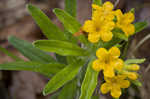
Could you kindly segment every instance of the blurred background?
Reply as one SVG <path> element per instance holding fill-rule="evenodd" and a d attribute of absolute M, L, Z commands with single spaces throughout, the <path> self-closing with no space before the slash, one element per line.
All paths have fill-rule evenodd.
<path fill-rule="evenodd" d="M 55 8 L 64 8 L 64 0 L 0 0 L 0 45 L 5 48 L 12 52 L 16 55 L 26 60 L 26 58 L 21 55 L 13 46 L 8 43 L 7 39 L 9 35 L 14 35 L 19 38 L 31 42 L 38 39 L 42 39 L 46 38 L 42 34 L 40 30 L 31 17 L 27 11 L 26 6 L 26 4 L 31 3 L 37 6 L 43 10 L 52 20 L 55 24 L 57 24 L 61 29 L 61 23 L 57 20 L 56 16 L 52 13 L 52 9 Z M 37 73 L 25 71 L 0 71 L 0 99 L 50 99 L 47 95 L 47 97 L 42 96 L 41 91 L 48 79 Z M 132 42 L 129 47 L 128 56 L 126 57 L 131 58 L 146 58 L 146 62 L 141 65 L 140 75 L 141 73 L 140 82 L 141 80 L 143 86 L 141 87 L 133 88 L 129 88 L 128 90 L 129 94 L 128 98 L 123 96 L 122 95 L 121 99 L 150 99 L 150 44 L 150 26 L 149 26 L 141 32 L 136 34 L 136 35 L 131 38 Z M 115 8 L 119 8 L 123 10 L 125 12 L 130 10 L 131 8 L 135 8 L 136 21 L 142 21 L 146 20 L 149 24 L 150 20 L 150 0 L 110 0 L 115 4 Z M 84 20 L 89 19 L 91 15 L 91 0 L 78 0 L 78 13 L 77 17 L 83 25 Z M 8 62 L 9 61 L 13 61 L 6 55 L 0 52 L 0 63 Z M 100 99 L 112 99 L 108 96 L 102 95 Z"/>

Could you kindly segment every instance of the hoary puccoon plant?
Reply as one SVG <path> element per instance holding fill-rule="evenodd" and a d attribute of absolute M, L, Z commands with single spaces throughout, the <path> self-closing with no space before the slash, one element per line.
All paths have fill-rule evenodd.
<path fill-rule="evenodd" d="M 21 59 L 9 52 L 3 48 L 0 49 L 7 54 L 15 60 L 15 62 L 8 62 L 0 65 L 0 70 L 22 70 L 38 72 L 50 78 L 49 82 L 48 82 L 43 90 L 43 95 L 51 94 L 50 98 L 53 99 L 99 99 L 100 96 L 104 94 L 108 94 L 117 99 L 125 92 L 127 94 L 128 90 L 124 88 L 135 86 L 141 85 L 138 79 L 139 76 L 137 72 L 141 67 L 137 64 L 144 62 L 144 59 L 126 59 L 127 49 L 128 51 L 129 40 L 131 43 L 130 37 L 134 35 L 143 29 L 147 26 L 147 22 L 135 22 L 134 8 L 124 13 L 119 9 L 114 9 L 114 5 L 109 1 L 104 2 L 103 4 L 101 0 L 93 0 L 92 9 L 92 14 L 90 19 L 86 20 L 82 26 L 76 18 L 76 0 L 65 0 L 65 8 L 64 10 L 56 8 L 53 11 L 57 17 L 62 23 L 64 27 L 64 30 L 59 29 L 41 10 L 34 6 L 30 4 L 27 5 L 27 8 L 30 14 L 33 18 L 44 34 L 48 39 L 44 40 L 37 40 L 31 44 L 18 38 L 11 36 L 7 40 L 16 48 L 26 57 L 30 60 L 29 61 L 25 61 Z M 52 57 L 48 52 L 55 53 Z"/>

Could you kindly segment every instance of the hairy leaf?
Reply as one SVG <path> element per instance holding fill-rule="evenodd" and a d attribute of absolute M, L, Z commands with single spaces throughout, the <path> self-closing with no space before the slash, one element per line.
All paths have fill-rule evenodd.
<path fill-rule="evenodd" d="M 76 63 L 74 63 L 67 66 L 62 70 L 59 72 L 54 76 L 52 78 L 48 83 L 44 89 L 43 94 L 46 95 L 47 95 L 55 91 L 61 87 L 66 83 L 71 80 L 76 76 L 80 69 L 80 68 L 83 64 L 83 62 L 79 61 Z"/>
<path fill-rule="evenodd" d="M 96 87 L 97 83 L 98 72 L 94 71 L 92 68 L 92 64 L 93 60 L 92 59 L 88 65 L 88 66 L 83 82 L 81 88 L 81 92 L 80 99 L 91 99 L 91 97 Z"/>
<path fill-rule="evenodd" d="M 69 13 L 71 16 L 76 17 L 76 14 L 77 10 L 76 12 L 77 8 L 77 0 L 65 0 L 65 11 Z"/>
<path fill-rule="evenodd" d="M 79 31 L 81 26 L 81 24 L 73 17 L 66 12 L 60 9 L 56 8 L 53 10 L 53 11 L 61 22 L 64 24 L 65 29 L 66 29 L 71 33 L 73 34 Z"/>
<path fill-rule="evenodd" d="M 28 7 L 28 10 L 33 18 L 41 29 L 47 38 L 50 39 L 65 40 L 66 40 L 66 38 L 64 34 L 56 25 L 52 23 L 50 19 L 38 8 L 30 4 L 26 7 Z"/>
<path fill-rule="evenodd" d="M 88 55 L 86 50 L 85 50 L 74 44 L 68 42 L 56 40 L 37 40 L 39 41 L 35 41 L 34 44 L 36 47 L 42 50 L 50 52 L 54 52 L 61 55 L 66 56 L 66 55 L 79 56 L 83 56 Z"/>
<path fill-rule="evenodd" d="M 54 63 L 44 64 L 37 62 L 33 61 L 29 61 L 25 62 L 23 61 L 20 61 L 16 62 L 12 62 L 8 63 L 0 64 L 0 70 L 24 70 L 29 71 L 38 72 L 47 76 L 50 77 L 50 75 L 54 74 L 58 72 L 65 67 L 64 64 Z"/>
<path fill-rule="evenodd" d="M 71 81 L 66 84 L 65 84 L 60 93 L 58 99 L 74 99 L 76 93 L 77 85 L 77 79 L 75 79 Z M 68 93 L 69 93 L 69 94 L 68 95 Z"/>
<path fill-rule="evenodd" d="M 43 62 L 44 63 L 55 62 L 54 58 L 51 57 L 51 56 L 44 52 L 34 47 L 33 46 L 32 44 L 27 42 L 23 40 L 21 40 L 13 36 L 10 36 L 8 39 L 9 42 L 23 54 L 24 56 L 33 61 Z"/>

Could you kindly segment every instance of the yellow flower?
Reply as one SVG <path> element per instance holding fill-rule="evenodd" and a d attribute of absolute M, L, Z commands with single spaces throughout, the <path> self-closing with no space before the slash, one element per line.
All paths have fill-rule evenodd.
<path fill-rule="evenodd" d="M 113 6 L 110 2 L 106 2 L 102 7 L 93 4 L 92 6 L 94 10 L 92 14 L 92 20 L 89 20 L 85 21 L 85 22 L 82 28 L 83 30 L 84 31 L 88 33 L 88 40 L 93 43 L 97 43 L 100 39 L 104 41 L 105 42 L 110 41 L 112 39 L 113 35 L 111 31 L 114 28 L 115 24 L 113 21 L 114 16 L 112 12 Z"/>
<path fill-rule="evenodd" d="M 92 20 L 98 20 L 96 19 L 103 20 L 112 21 L 114 19 L 114 15 L 113 12 L 114 14 L 113 9 L 114 7 L 112 3 L 108 1 L 106 2 L 101 6 L 100 6 L 93 4 L 92 7 L 94 10 L 92 14 Z"/>
<path fill-rule="evenodd" d="M 105 48 L 99 48 L 96 53 L 96 56 L 99 58 L 94 61 L 92 66 L 95 71 L 99 71 L 103 70 L 104 76 L 108 77 L 112 77 L 115 76 L 115 70 L 121 70 L 123 65 L 123 61 L 120 59 L 119 58 L 120 54 L 120 50 L 116 47 L 112 47 L 111 50 L 110 48 L 108 52 Z"/>
<path fill-rule="evenodd" d="M 115 14 L 117 18 L 117 22 L 116 25 L 117 27 L 122 29 L 126 36 L 130 36 L 130 35 L 134 34 L 135 30 L 135 28 L 133 24 L 131 23 L 134 21 L 135 17 L 133 13 L 131 12 L 130 12 L 123 14 L 120 9 L 117 10 L 113 13 Z"/>
<path fill-rule="evenodd" d="M 127 80 L 125 80 L 126 76 L 124 75 L 119 75 L 115 76 L 113 78 L 105 77 L 104 78 L 106 82 L 102 84 L 100 89 L 103 94 L 105 94 L 109 92 L 110 91 L 112 97 L 117 98 L 119 98 L 121 94 L 121 88 L 128 88 L 130 86 L 130 82 Z"/>
<path fill-rule="evenodd" d="M 83 31 L 90 33 L 88 35 L 88 40 L 93 43 L 96 43 L 101 39 L 106 42 L 111 40 L 113 35 L 111 31 L 115 25 L 113 21 L 109 22 L 110 21 L 106 22 L 108 21 L 101 21 L 87 20 L 84 25 L 83 27 Z"/>
<path fill-rule="evenodd" d="M 138 71 L 140 69 L 139 65 L 135 64 L 130 64 L 132 65 L 125 65 L 123 69 L 121 71 L 122 74 L 126 75 L 129 79 L 134 80 L 136 80 L 138 78 L 138 74 L 135 72 Z"/>

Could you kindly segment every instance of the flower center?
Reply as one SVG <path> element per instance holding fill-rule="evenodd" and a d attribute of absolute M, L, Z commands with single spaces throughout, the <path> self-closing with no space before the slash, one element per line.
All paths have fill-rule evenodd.
<path fill-rule="evenodd" d="M 106 58 L 104 62 L 106 63 L 104 64 L 109 64 L 110 61 L 109 58 Z"/>
<path fill-rule="evenodd" d="M 100 28 L 98 27 L 96 27 L 96 32 L 99 32 L 100 30 Z"/>

